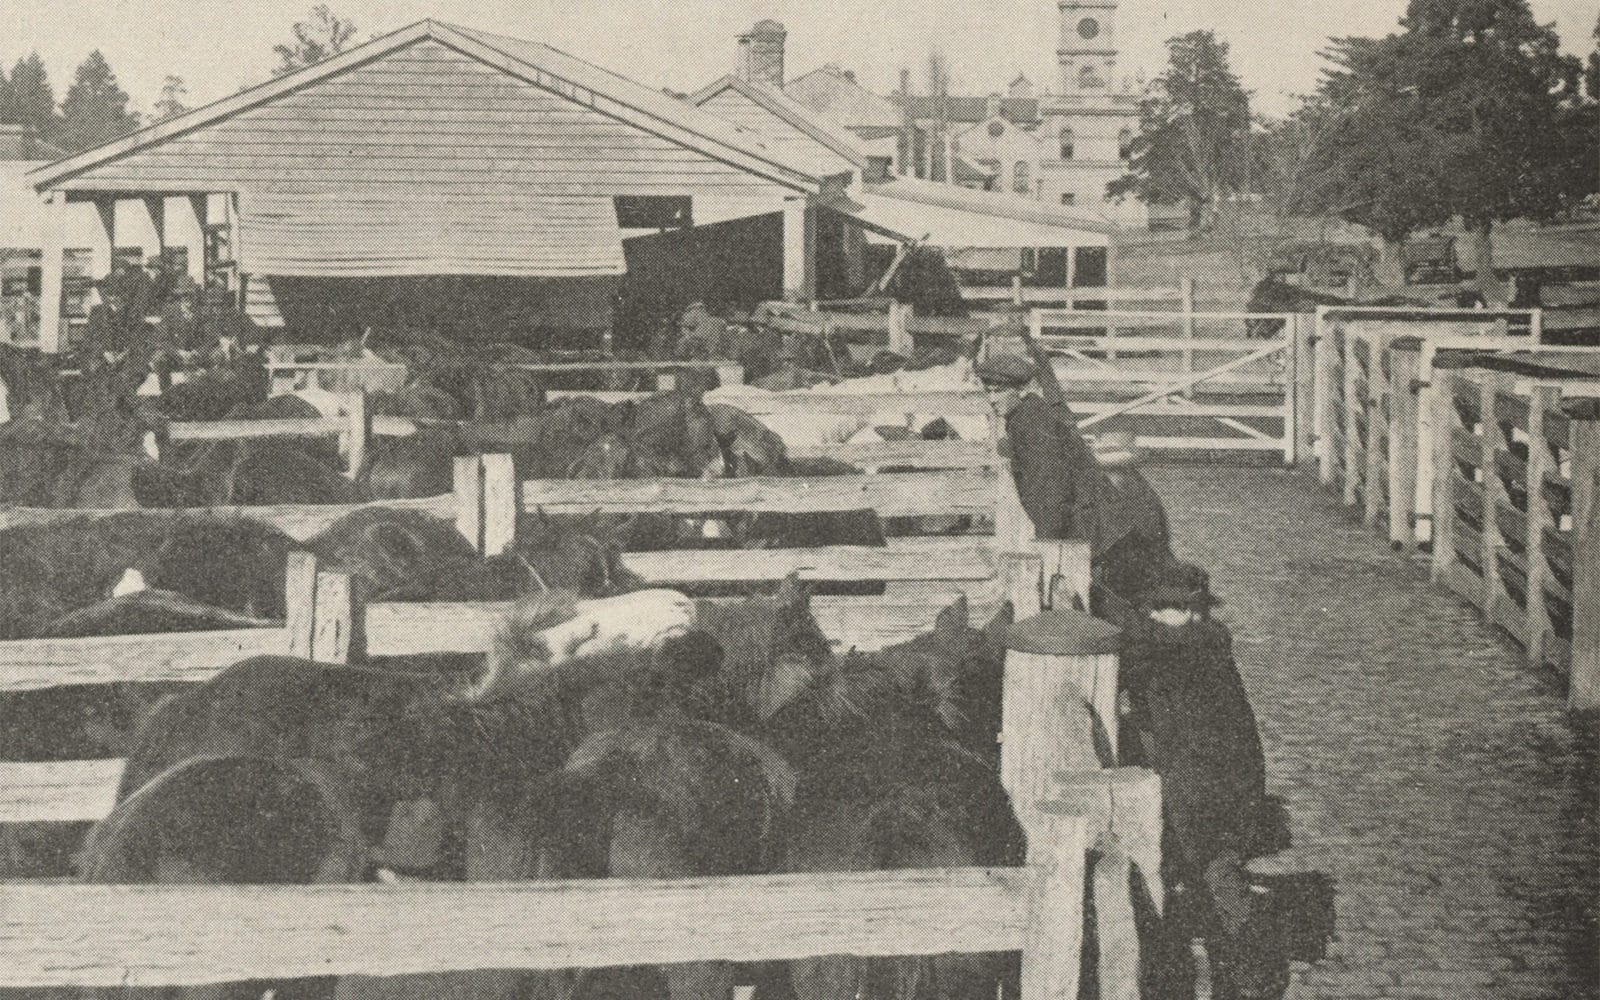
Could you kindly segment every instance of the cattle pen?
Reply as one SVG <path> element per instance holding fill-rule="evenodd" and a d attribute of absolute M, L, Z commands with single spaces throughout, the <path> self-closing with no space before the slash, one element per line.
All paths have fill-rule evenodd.
<path fill-rule="evenodd" d="M 477 926 L 472 968 L 543 969 L 699 961 L 1020 950 L 1025 958 L 1024 996 L 1075 997 L 1084 942 L 1085 888 L 1091 891 L 1100 989 L 1138 996 L 1137 873 L 1159 907 L 1160 784 L 1148 771 L 1102 767 L 1091 737 L 1097 723 L 1116 739 L 1114 642 L 1091 631 L 1088 641 L 1043 655 L 1012 651 L 1007 659 L 1003 777 L 1035 846 L 1024 869 L 909 870 L 822 876 L 772 875 L 666 881 L 600 880 L 510 883 L 243 887 L 5 885 L 0 893 L 0 986 L 182 985 L 298 974 L 402 975 L 460 969 L 438 928 Z M 585 481 L 517 480 L 506 456 L 459 459 L 449 496 L 381 504 L 445 517 L 485 554 L 510 545 L 519 511 L 707 514 L 731 511 L 812 512 L 874 507 L 887 516 L 972 515 L 994 522 L 995 536 L 900 539 L 883 548 L 631 553 L 623 563 L 654 583 L 776 581 L 791 571 L 818 580 L 882 581 L 882 597 L 815 598 L 813 611 L 836 646 L 868 649 L 927 630 L 941 601 L 964 595 L 980 606 L 1006 596 L 1020 611 L 1059 615 L 1088 589 L 1088 552 L 1080 544 L 1035 542 L 992 441 L 910 441 L 814 445 L 809 453 L 905 471 L 806 479 Z M 288 569 L 289 614 L 281 627 L 179 635 L 0 643 L 0 691 L 132 680 L 201 680 L 248 654 L 292 652 L 338 667 L 361 653 L 483 652 L 502 606 L 365 603 L 346 578 L 298 558 Z M 1423 468 L 1404 449 L 1405 395 L 1428 391 L 1405 374 L 1410 357 L 1425 357 L 1425 338 L 1386 335 L 1380 350 L 1362 349 L 1362 333 L 1325 318 L 1296 317 L 1290 362 L 1261 377 L 1262 384 L 1294 385 L 1273 409 L 1282 431 L 1269 455 L 1295 440 L 1295 457 L 1361 476 L 1391 498 L 1418 496 L 1404 470 Z M 1584 404 L 1562 410 L 1543 388 L 1460 357 L 1473 349 L 1528 347 L 1526 339 L 1498 343 L 1492 324 L 1468 346 L 1436 339 L 1429 366 L 1453 405 L 1452 460 L 1491 469 L 1541 461 L 1549 497 L 1584 481 L 1565 448 L 1593 429 Z M 111 810 L 120 763 L 0 765 L 0 822 L 95 820 Z M 750 396 L 751 412 L 985 413 L 980 396 L 969 392 Z M 1579 591 L 1562 573 L 1584 573 L 1561 555 L 1594 549 L 1569 508 L 1541 524 L 1549 570 L 1541 585 L 1557 611 L 1547 630 L 1561 640 L 1559 596 Z M 351 508 L 235 508 L 306 539 Z M 409 429 L 365 416 L 365 403 L 353 402 L 348 413 L 275 432 L 360 435 Z M 1165 375 L 1138 393 L 1177 408 L 1185 386 Z M 42 523 L 84 512 L 0 511 L 0 524 Z M 1413 545 L 1432 521 L 1435 562 L 1444 518 L 1405 516 Z M 1057 342 L 1102 369 L 1108 343 Z M 1484 552 L 1471 520 L 1449 551 L 1469 557 Z M 1388 499 L 1368 518 L 1369 491 L 1361 487 L 1358 512 L 1374 525 L 1395 523 Z M 1590 660 L 1570 641 L 1575 705 Z M 1549 459 L 1516 450 L 1532 433 L 1551 442 Z M 1503 527 L 1493 554 L 1503 572 L 1512 550 Z M 1084 711 L 1037 712 L 1065 694 Z M 1529 388 L 1544 391 L 1540 408 L 1515 402 Z M 1202 414 L 1256 426 L 1257 414 Z M 1349 358 L 1359 367 L 1354 394 L 1346 389 Z M 1527 513 L 1500 484 L 1500 504 Z M 1480 596 L 1485 585 L 1475 578 L 1457 589 Z M 1580 396 L 1576 378 L 1565 379 L 1563 396 Z M 1457 495 L 1443 510 L 1474 509 Z"/>
<path fill-rule="evenodd" d="M 926 631 L 942 599 L 970 597 L 986 606 L 1003 594 L 1022 616 L 1048 611 L 1088 623 L 1052 650 L 1009 653 L 1002 769 L 1033 847 L 1024 869 L 894 871 L 838 876 L 767 876 L 646 882 L 620 880 L 448 886 L 439 884 L 225 888 L 8 885 L 0 889 L 0 986 L 181 985 L 300 974 L 402 975 L 470 967 L 537 969 L 696 961 L 1022 950 L 1025 997 L 1076 997 L 1083 942 L 1085 885 L 1094 885 L 1098 976 L 1117 995 L 1137 995 L 1136 884 L 1159 902 L 1159 782 L 1147 771 L 1103 767 L 1093 742 L 1095 730 L 1115 734 L 1116 631 L 1070 609 L 1088 598 L 1088 551 L 1081 543 L 1035 542 L 993 442 L 930 441 L 828 446 L 818 450 L 912 471 L 803 479 L 516 482 L 508 455 L 457 459 L 454 491 L 446 497 L 384 504 L 445 517 L 484 554 L 509 545 L 519 510 L 704 514 L 732 511 L 809 512 L 871 508 L 886 516 L 977 515 L 996 524 L 996 538 L 907 539 L 886 549 L 846 547 L 726 553 L 631 553 L 624 564 L 654 583 L 773 580 L 794 572 L 810 578 L 885 581 L 883 598 L 815 598 L 812 609 L 827 635 L 843 648 L 877 648 Z M 296 557 L 287 569 L 288 614 L 282 626 L 225 632 L 0 643 L 0 675 L 10 692 L 73 683 L 203 679 L 248 655 L 289 652 L 337 667 L 354 656 L 486 651 L 503 606 L 366 604 L 342 574 L 320 572 L 309 557 Z M 0 765 L 0 822 L 99 820 L 113 806 L 120 761 Z M 352 508 L 235 508 L 303 540 Z M 274 427 L 274 434 L 343 434 L 354 442 L 372 431 L 363 404 L 341 417 Z M 910 412 L 987 411 L 980 395 L 969 391 L 896 398 L 892 404 Z M 468 961 L 431 946 L 440 931 L 465 921 L 484 928 Z M 840 396 L 810 406 L 879 413 L 887 399 Z M 0 512 L 6 525 L 48 522 L 86 512 Z M 196 428 L 175 435 L 228 437 L 241 428 Z M 1036 710 L 1072 692 L 1060 713 Z"/>

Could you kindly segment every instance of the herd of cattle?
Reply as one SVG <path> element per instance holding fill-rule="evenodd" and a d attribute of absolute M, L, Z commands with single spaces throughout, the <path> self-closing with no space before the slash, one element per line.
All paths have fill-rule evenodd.
<path fill-rule="evenodd" d="M 59 824 L 4 827 L 4 876 L 76 875 L 92 882 L 294 883 L 405 878 L 485 880 L 575 877 L 663 877 L 1021 864 L 1025 847 L 997 773 L 1006 607 L 979 628 L 958 602 L 922 637 L 876 653 L 835 654 L 792 577 L 773 594 L 697 602 L 647 587 L 620 563 L 623 549 L 685 544 L 683 527 L 669 517 L 563 519 L 521 514 L 510 551 L 484 558 L 446 522 L 412 511 L 366 507 L 305 541 L 248 518 L 193 509 L 229 505 L 354 502 L 449 493 L 454 455 L 509 451 L 521 478 L 765 475 L 851 471 L 843 465 L 791 462 L 780 437 L 742 412 L 680 389 L 617 405 L 577 397 L 542 405 L 535 396 L 491 425 L 446 424 L 371 444 L 364 468 L 347 476 L 331 440 L 277 438 L 183 443 L 164 439 L 170 421 L 318 415 L 302 397 L 270 397 L 261 360 L 244 355 L 152 397 L 136 393 L 148 370 L 141 359 L 96 359 L 66 379 L 39 356 L 0 346 L 9 421 L 0 424 L 0 505 L 122 511 L 0 531 L 0 640 L 265 626 L 284 616 L 284 567 L 290 551 L 310 550 L 323 568 L 348 572 L 368 599 L 392 601 L 519 601 L 489 655 L 379 658 L 336 670 L 281 656 L 242 661 L 202 684 L 61 687 L 0 697 L 0 760 L 127 759 L 115 810 L 91 830 Z M 811 1000 L 990 995 L 1017 972 L 1002 956 L 947 956 L 917 960 L 822 959 L 741 972 L 722 964 L 553 976 L 478 973 L 429 978 L 422 991 L 502 997 L 554 990 L 569 997 L 669 989 L 674 1000 L 725 998 L 753 974 L 763 993 Z M 747 516 L 728 523 L 732 545 L 881 544 L 885 528 L 873 511 L 831 515 Z M 516 386 L 428 379 L 424 370 L 401 392 L 372 399 L 375 412 L 426 418 L 483 411 L 461 396 L 517 398 Z M 241 983 L 238 996 L 311 996 L 416 989 L 416 983 Z M 593 654 L 564 636 L 643 622 L 663 613 L 662 629 Z"/>

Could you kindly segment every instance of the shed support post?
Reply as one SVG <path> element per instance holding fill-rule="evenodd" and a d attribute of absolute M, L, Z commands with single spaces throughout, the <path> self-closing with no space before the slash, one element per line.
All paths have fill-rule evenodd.
<path fill-rule="evenodd" d="M 45 208 L 44 231 L 42 236 L 41 279 L 39 337 L 41 351 L 52 354 L 61 352 L 67 346 L 62 325 L 62 304 L 67 204 L 65 191 L 53 190 L 44 195 Z"/>
<path fill-rule="evenodd" d="M 91 227 L 91 259 L 89 265 L 89 276 L 91 280 L 97 281 L 111 274 L 113 264 L 112 249 L 115 243 L 115 200 L 103 197 L 96 197 L 93 202 L 97 217 L 98 225 Z"/>
<path fill-rule="evenodd" d="M 783 290 L 785 300 L 797 302 L 811 302 L 815 297 L 816 206 L 809 196 L 785 199 L 783 211 Z"/>
<path fill-rule="evenodd" d="M 494 556 L 502 554 L 514 546 L 517 515 L 519 510 L 518 492 L 513 459 L 510 454 L 492 454 L 483 456 L 483 556 Z"/>
<path fill-rule="evenodd" d="M 357 390 L 346 395 L 345 408 L 348 428 L 346 432 L 348 464 L 347 476 L 352 479 L 360 478 L 365 463 L 367 447 L 372 431 L 371 416 L 365 391 Z"/>

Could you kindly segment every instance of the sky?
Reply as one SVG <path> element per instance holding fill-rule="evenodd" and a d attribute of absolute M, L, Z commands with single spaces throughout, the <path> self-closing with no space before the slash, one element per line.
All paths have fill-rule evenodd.
<path fill-rule="evenodd" d="M 734 69 L 736 35 L 762 17 L 782 21 L 788 29 L 787 69 L 791 78 L 830 61 L 855 70 L 862 82 L 881 93 L 894 89 L 901 66 L 912 69 L 914 86 L 923 78 L 929 49 L 939 46 L 950 59 L 958 92 L 983 93 L 1001 89 L 1019 72 L 1055 87 L 1056 0 L 567 0 L 328 0 L 335 13 L 355 23 L 361 40 L 431 17 L 549 44 L 651 85 L 691 91 Z M 292 24 L 304 17 L 312 0 L 3 0 L 5 30 L 0 35 L 0 60 L 6 68 L 34 49 L 43 56 L 58 98 L 65 94 L 75 67 L 94 49 L 100 49 L 141 112 L 153 104 L 168 73 L 185 79 L 191 106 L 219 98 L 271 76 L 273 45 L 290 40 Z M 1121 74 L 1155 76 L 1165 63 L 1164 39 L 1197 28 L 1210 28 L 1232 45 L 1232 68 L 1254 95 L 1257 111 L 1280 115 L 1316 86 L 1321 63 L 1317 56 L 1330 36 L 1379 35 L 1395 30 L 1406 0 L 1293 0 L 1224 4 L 1202 0 L 1123 0 L 1116 20 Z M 1565 48 L 1574 52 L 1592 51 L 1596 0 L 1531 0 L 1538 20 L 1555 23 Z"/>

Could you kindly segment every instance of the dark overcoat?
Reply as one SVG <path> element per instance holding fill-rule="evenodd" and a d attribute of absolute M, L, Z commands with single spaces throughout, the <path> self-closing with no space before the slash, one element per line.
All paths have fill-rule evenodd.
<path fill-rule="evenodd" d="M 1203 620 L 1179 627 L 1137 618 L 1127 625 L 1119 668 L 1132 706 L 1127 739 L 1139 738 L 1148 764 L 1162 777 L 1164 809 L 1170 833 L 1175 836 L 1180 871 L 1192 878 L 1227 850 L 1248 858 L 1265 798 L 1265 764 L 1256 719 L 1233 658 L 1229 630 L 1218 622 Z"/>

